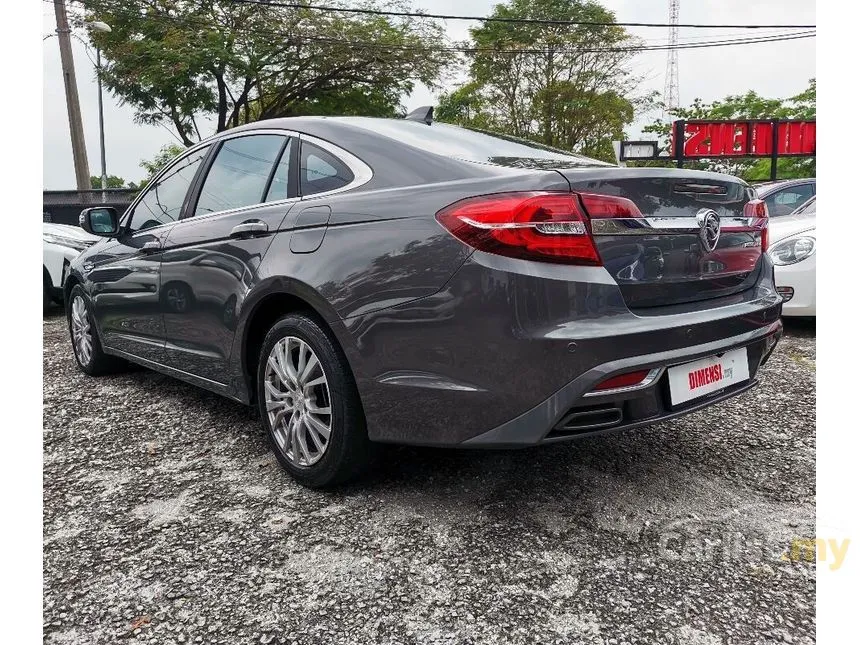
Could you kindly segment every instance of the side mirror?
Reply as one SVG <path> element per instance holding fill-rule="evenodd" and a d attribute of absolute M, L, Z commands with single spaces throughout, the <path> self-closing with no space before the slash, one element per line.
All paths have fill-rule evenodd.
<path fill-rule="evenodd" d="M 85 231 L 94 235 L 109 237 L 116 236 L 119 230 L 119 216 L 115 208 L 111 207 L 91 207 L 83 210 L 79 217 L 79 224 Z"/>

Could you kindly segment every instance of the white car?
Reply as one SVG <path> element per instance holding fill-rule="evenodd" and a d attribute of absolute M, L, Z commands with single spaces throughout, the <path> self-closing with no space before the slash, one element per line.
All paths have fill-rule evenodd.
<path fill-rule="evenodd" d="M 99 238 L 86 232 L 77 226 L 49 223 L 43 223 L 43 310 L 48 309 L 52 303 L 62 303 L 62 289 L 71 261 Z"/>
<path fill-rule="evenodd" d="M 774 263 L 777 290 L 783 297 L 783 316 L 816 316 L 815 278 L 816 262 L 815 254 L 816 246 L 816 198 L 813 197 L 789 215 L 771 219 L 769 223 L 769 254 Z"/>

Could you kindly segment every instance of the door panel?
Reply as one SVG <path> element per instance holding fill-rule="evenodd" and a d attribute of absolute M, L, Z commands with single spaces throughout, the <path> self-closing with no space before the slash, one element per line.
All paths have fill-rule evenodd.
<path fill-rule="evenodd" d="M 101 252 L 90 257 L 84 268 L 92 285 L 91 293 L 94 306 L 94 314 L 105 346 L 158 362 L 163 360 L 164 330 L 159 301 L 159 267 L 162 252 L 143 248 L 146 244 L 160 246 L 168 231 L 164 226 L 150 231 L 121 238 L 108 244 Z"/>
<path fill-rule="evenodd" d="M 207 175 L 199 184 L 198 195 L 193 197 L 187 212 L 196 214 L 174 225 L 166 241 L 162 260 L 161 301 L 166 341 L 164 356 L 167 365 L 223 385 L 229 384 L 228 363 L 238 318 L 246 296 L 255 281 L 262 258 L 292 205 L 295 191 L 288 190 L 290 160 L 295 153 L 292 140 L 285 136 L 273 134 L 255 134 L 226 139 L 217 151 Z M 270 186 L 277 186 L 278 197 L 287 196 L 270 204 L 260 204 L 270 192 Z"/>
<path fill-rule="evenodd" d="M 162 260 L 162 287 L 161 310 L 163 314 L 166 340 L 165 364 L 221 384 L 228 384 L 227 363 L 232 346 L 237 321 L 246 295 L 256 280 L 261 261 L 282 221 L 293 204 L 281 204 L 263 209 L 219 215 L 198 220 L 193 217 L 174 226 L 166 242 Z M 236 226 L 249 222 L 264 222 L 268 230 L 265 234 L 244 233 L 231 238 L 231 232 Z"/>
<path fill-rule="evenodd" d="M 187 153 L 172 163 L 153 180 L 125 215 L 118 238 L 97 254 L 89 257 L 84 269 L 90 282 L 95 316 L 106 347 L 119 350 L 152 361 L 163 362 L 164 326 L 160 303 L 160 275 L 161 249 L 170 229 L 182 213 L 190 190 L 210 148 L 206 146 Z"/>

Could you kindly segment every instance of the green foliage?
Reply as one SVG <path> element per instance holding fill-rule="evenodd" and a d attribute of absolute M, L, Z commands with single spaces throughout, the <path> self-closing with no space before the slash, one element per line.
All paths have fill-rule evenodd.
<path fill-rule="evenodd" d="M 470 30 L 474 50 L 469 53 L 469 81 L 454 91 L 442 96 L 436 115 L 439 120 L 500 132 L 608 160 L 615 160 L 610 141 L 623 138 L 623 128 L 634 120 L 634 109 L 650 102 L 652 97 L 631 97 L 638 81 L 630 75 L 627 65 L 634 53 L 617 49 L 636 47 L 638 42 L 620 26 L 576 26 L 490 22 Z M 510 0 L 495 6 L 491 16 L 501 18 L 530 18 L 603 22 L 614 22 L 615 15 L 595 1 L 571 0 Z M 529 50 L 511 54 L 503 50 Z"/>
<path fill-rule="evenodd" d="M 810 79 L 808 87 L 801 93 L 786 99 L 775 99 L 765 98 L 751 90 L 742 95 L 731 95 L 708 104 L 697 97 L 691 106 L 670 111 L 673 119 L 800 119 L 811 120 L 816 118 L 816 79 Z M 729 173 L 750 181 L 770 179 L 771 160 L 767 159 L 711 159 L 685 163 L 685 167 Z M 777 161 L 777 176 L 782 179 L 816 177 L 815 157 L 807 158 L 782 158 Z M 657 121 L 643 128 L 644 132 L 656 134 L 661 142 L 663 149 L 668 149 L 671 124 Z"/>
<path fill-rule="evenodd" d="M 447 58 L 438 49 L 444 34 L 439 24 L 424 18 L 389 18 L 381 16 L 334 13 L 216 0 L 88 0 L 86 18 L 110 23 L 112 32 L 90 34 L 106 60 L 103 76 L 105 84 L 119 99 L 135 107 L 138 122 L 164 125 L 176 131 L 186 146 L 207 135 L 203 118 L 211 118 L 217 132 L 254 120 L 306 114 L 354 114 L 392 116 L 400 110 L 400 96 L 411 91 L 417 80 L 433 87 Z M 401 1 L 364 0 L 359 6 L 403 8 Z"/>
<path fill-rule="evenodd" d="M 136 188 L 136 185 L 131 182 L 127 184 L 123 178 L 113 175 L 107 175 L 107 188 L 111 189 L 122 188 Z M 91 176 L 91 187 L 94 189 L 100 189 L 102 188 L 100 176 Z"/>
<path fill-rule="evenodd" d="M 140 182 L 137 187 L 143 188 L 154 175 L 172 159 L 185 151 L 186 148 L 177 144 L 171 143 L 163 146 L 152 160 L 141 160 L 140 165 L 146 172 L 148 176 Z"/>

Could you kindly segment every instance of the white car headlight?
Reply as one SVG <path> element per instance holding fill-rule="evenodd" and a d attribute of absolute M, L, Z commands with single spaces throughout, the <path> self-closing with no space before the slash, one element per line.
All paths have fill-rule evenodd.
<path fill-rule="evenodd" d="M 798 236 L 800 237 L 791 238 L 784 240 L 774 245 L 769 251 L 769 253 L 775 265 L 790 265 L 801 261 L 809 257 L 814 253 L 816 244 L 816 238 L 809 236 Z"/>
<path fill-rule="evenodd" d="M 92 243 L 91 242 L 64 236 L 47 233 L 43 233 L 43 241 L 52 244 L 63 246 L 77 250 L 82 251 L 89 247 Z"/>

